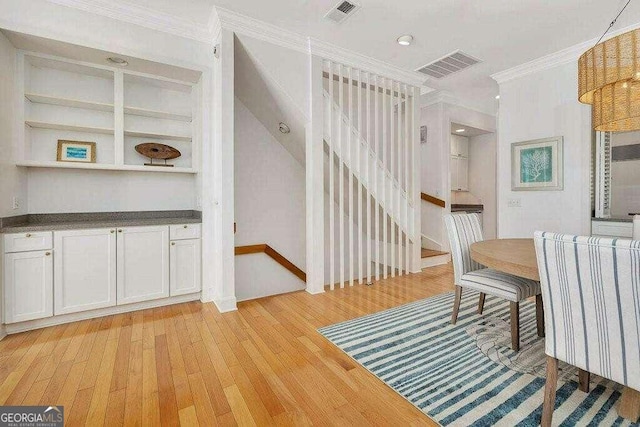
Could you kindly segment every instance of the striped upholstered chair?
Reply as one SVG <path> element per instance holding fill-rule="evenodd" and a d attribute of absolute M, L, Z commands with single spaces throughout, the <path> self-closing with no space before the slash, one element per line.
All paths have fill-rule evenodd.
<path fill-rule="evenodd" d="M 550 426 L 554 407 L 557 382 L 558 359 L 580 369 L 580 389 L 588 392 L 588 372 L 593 373 L 627 386 L 634 390 L 640 390 L 640 241 L 563 235 L 545 232 L 535 232 L 535 242 L 546 320 L 546 333 L 545 351 L 547 355 L 547 376 L 543 409 L 542 426 Z"/>
<path fill-rule="evenodd" d="M 470 244 L 483 240 L 478 214 L 450 214 L 445 216 L 445 223 L 449 238 L 454 270 L 455 296 L 452 318 L 452 323 L 456 324 L 462 293 L 462 288 L 468 288 L 480 292 L 480 298 L 478 312 L 482 313 L 486 294 L 499 297 L 510 301 L 511 317 L 512 350 L 519 351 L 519 302 L 529 297 L 540 295 L 540 284 L 535 281 L 518 277 L 492 269 L 484 267 L 471 259 L 470 250 Z M 543 337 L 542 319 L 538 320 L 538 334 Z M 539 309 L 535 311 L 540 314 L 542 310 L 541 302 L 538 297 L 537 302 Z"/>

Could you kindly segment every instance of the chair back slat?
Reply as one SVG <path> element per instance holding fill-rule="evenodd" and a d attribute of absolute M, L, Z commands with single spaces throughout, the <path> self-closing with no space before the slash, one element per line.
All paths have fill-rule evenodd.
<path fill-rule="evenodd" d="M 462 214 L 447 214 L 444 218 L 450 244 L 454 271 L 454 278 L 457 285 L 460 283 L 461 276 L 471 271 L 479 270 L 483 267 L 471 259 L 470 250 L 470 244 L 483 240 L 482 231 L 478 214 L 473 213 L 469 214 Z"/>
<path fill-rule="evenodd" d="M 564 235 L 546 232 L 535 232 L 535 244 L 540 275 L 545 317 L 546 339 L 545 346 L 546 354 L 590 372 L 640 391 L 640 241 Z"/>

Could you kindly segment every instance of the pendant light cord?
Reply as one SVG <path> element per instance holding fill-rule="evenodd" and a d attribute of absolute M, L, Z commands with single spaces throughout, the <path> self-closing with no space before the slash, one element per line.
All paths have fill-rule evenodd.
<path fill-rule="evenodd" d="M 617 20 L 624 11 L 631 1 L 632 0 L 628 0 L 627 2 L 617 15 L 609 25 L 609 26 L 596 43 L 595 45 L 599 44 L 600 42 L 615 24 Z"/>

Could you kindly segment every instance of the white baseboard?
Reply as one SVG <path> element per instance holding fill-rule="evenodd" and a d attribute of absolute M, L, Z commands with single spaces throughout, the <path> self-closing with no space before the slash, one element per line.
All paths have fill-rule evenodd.
<path fill-rule="evenodd" d="M 237 310 L 237 302 L 235 296 L 219 298 L 214 298 L 213 301 L 217 308 L 220 313 L 235 311 Z"/>
<path fill-rule="evenodd" d="M 99 309 L 82 312 L 66 314 L 45 318 L 5 325 L 6 333 L 13 334 L 40 328 L 64 324 L 77 321 L 90 319 L 129 312 L 175 304 L 186 302 L 195 301 L 200 299 L 200 293 L 190 294 L 135 303 L 103 308 Z"/>
<path fill-rule="evenodd" d="M 1 326 L 0 324 L 0 340 L 7 336 L 6 327 L 3 323 Z"/>
<path fill-rule="evenodd" d="M 321 289 L 311 289 L 308 287 L 305 289 L 307 293 L 314 295 L 325 293 L 324 287 Z"/>

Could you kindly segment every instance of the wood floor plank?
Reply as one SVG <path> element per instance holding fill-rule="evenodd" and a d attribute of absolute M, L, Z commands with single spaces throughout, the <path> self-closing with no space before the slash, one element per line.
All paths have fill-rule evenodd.
<path fill-rule="evenodd" d="M 129 370 L 127 376 L 126 400 L 125 405 L 125 425 L 139 426 L 142 422 L 142 398 L 143 389 L 142 385 L 143 379 L 143 345 L 142 338 L 132 342 L 130 349 Z M 140 328 L 140 333 L 143 331 Z"/>
<path fill-rule="evenodd" d="M 166 336 L 163 334 L 156 337 L 156 349 L 155 353 L 157 378 L 158 384 L 158 396 L 160 411 L 160 419 L 167 425 L 175 425 L 179 424 L 179 420 L 177 402 L 170 361 Z M 162 321 L 163 326 L 164 328 L 164 321 Z"/>
<path fill-rule="evenodd" d="M 64 404 L 67 425 L 221 425 L 225 426 L 264 425 L 302 426 L 311 425 L 436 425 L 433 421 L 318 333 L 318 328 L 452 290 L 452 271 L 449 265 L 426 269 L 421 273 L 378 281 L 372 286 L 354 286 L 314 295 L 302 291 L 238 303 L 238 312 L 220 313 L 213 304 L 203 304 L 197 301 L 56 326 L 9 336 L 0 342 L 0 404 Z"/>

